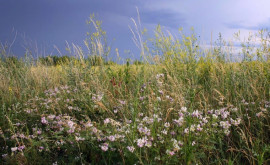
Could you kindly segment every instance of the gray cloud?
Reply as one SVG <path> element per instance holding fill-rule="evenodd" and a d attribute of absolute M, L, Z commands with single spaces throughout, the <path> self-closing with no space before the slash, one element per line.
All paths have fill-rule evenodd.
<path fill-rule="evenodd" d="M 244 25 L 243 23 L 235 22 L 225 23 L 225 26 L 231 29 L 240 29 L 253 30 L 268 29 L 270 28 L 270 19 L 269 19 L 265 22 L 261 23 L 257 25 Z"/>
<path fill-rule="evenodd" d="M 174 12 L 167 10 L 157 10 L 151 11 L 143 10 L 141 13 L 141 18 L 143 23 L 156 24 L 154 25 L 158 24 L 172 28 L 177 28 L 182 27 L 186 25 L 186 20 L 184 16 L 184 15 Z"/>

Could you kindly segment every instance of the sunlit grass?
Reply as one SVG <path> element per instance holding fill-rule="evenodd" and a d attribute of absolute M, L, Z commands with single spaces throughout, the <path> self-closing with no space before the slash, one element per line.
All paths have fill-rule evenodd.
<path fill-rule="evenodd" d="M 240 62 L 230 61 L 225 58 L 227 54 L 217 47 L 213 50 L 201 49 L 194 34 L 189 37 L 183 36 L 178 40 L 166 35 L 158 26 L 155 38 L 148 41 L 152 41 L 153 50 L 145 44 L 139 32 L 138 44 L 144 47 L 142 53 L 144 60 L 140 63 L 134 64 L 128 59 L 124 65 L 102 60 L 107 57 L 104 41 L 105 32 L 101 30 L 100 22 L 89 22 L 95 23 L 97 30 L 86 42 L 90 52 L 84 52 L 74 46 L 68 50 L 76 54 L 77 58 L 64 58 L 58 61 L 56 57 L 36 60 L 17 60 L 5 57 L 3 53 L 0 63 L 0 149 L 1 163 L 14 164 L 149 164 L 268 164 L 270 157 L 270 122 L 269 118 L 270 98 L 270 67 L 268 58 L 269 52 L 269 44 L 265 42 L 255 51 Z M 92 58 L 83 58 L 87 54 Z"/>

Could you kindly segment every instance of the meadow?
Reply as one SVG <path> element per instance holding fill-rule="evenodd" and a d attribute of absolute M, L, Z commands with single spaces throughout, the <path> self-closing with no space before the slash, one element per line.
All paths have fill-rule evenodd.
<path fill-rule="evenodd" d="M 231 52 L 226 50 L 227 45 L 220 36 L 220 41 L 213 45 L 213 49 L 205 49 L 201 47 L 194 33 L 187 37 L 182 32 L 179 38 L 173 37 L 158 25 L 153 38 L 143 40 L 144 30 L 140 30 L 140 26 L 134 21 L 135 25 L 132 31 L 134 41 L 141 51 L 141 61 L 135 61 L 127 60 L 121 64 L 108 60 L 111 49 L 107 46 L 106 34 L 101 27 L 101 23 L 91 18 L 88 23 L 94 25 L 95 31 L 89 35 L 85 42 L 88 52 L 83 51 L 74 45 L 67 48 L 74 57 L 50 57 L 35 59 L 28 54 L 25 58 L 18 59 L 7 56 L 7 48 L 3 45 L 0 52 L 1 59 L 0 64 L 0 159 L 1 164 L 261 164 L 270 164 L 270 57 L 269 32 L 261 30 L 254 38 L 260 41 L 260 45 L 252 46 L 251 39 L 242 43 L 241 60 L 230 60 Z"/>

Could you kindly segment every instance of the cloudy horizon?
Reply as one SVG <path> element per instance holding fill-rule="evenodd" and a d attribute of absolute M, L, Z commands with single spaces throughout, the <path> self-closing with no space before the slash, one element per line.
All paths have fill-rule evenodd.
<path fill-rule="evenodd" d="M 34 0 L 0 0 L 0 16 L 1 20 L 0 31 L 0 42 L 4 43 L 8 40 L 11 44 L 17 31 L 17 37 L 15 42 L 12 47 L 13 53 L 18 56 L 22 56 L 24 48 L 23 46 L 37 48 L 42 52 L 47 52 L 44 54 L 57 54 L 54 45 L 64 52 L 66 42 L 73 43 L 83 46 L 83 41 L 86 37 L 86 34 L 89 30 L 86 21 L 93 12 L 97 18 L 103 22 L 102 26 L 108 35 L 108 41 L 113 48 L 119 48 L 121 57 L 129 57 L 129 54 L 125 53 L 128 49 L 134 58 L 139 58 L 139 52 L 132 40 L 132 34 L 127 26 L 133 26 L 131 18 L 137 19 L 137 14 L 136 7 L 138 7 L 142 26 L 151 31 L 159 24 L 176 35 L 179 27 L 183 27 L 185 33 L 189 33 L 191 27 L 194 27 L 195 31 L 200 37 L 201 42 L 209 44 L 212 35 L 214 42 L 218 37 L 220 31 L 224 39 L 228 40 L 233 37 L 234 33 L 240 30 L 243 38 L 247 36 L 249 32 L 254 32 L 260 29 L 270 27 L 270 11 L 268 8 L 270 1 L 264 0 L 253 1 L 251 0 L 241 0 L 235 1 L 231 0 L 225 1 L 220 1 L 212 0 L 200 1 L 190 0 L 192 1 L 176 0 L 167 1 L 157 0 L 150 0 L 146 1 L 140 0 L 135 1 L 119 0 L 112 1 L 108 0 L 82 0 L 78 1 L 72 0 L 60 0 L 56 1 L 50 0 L 42 0 L 38 1 Z"/>

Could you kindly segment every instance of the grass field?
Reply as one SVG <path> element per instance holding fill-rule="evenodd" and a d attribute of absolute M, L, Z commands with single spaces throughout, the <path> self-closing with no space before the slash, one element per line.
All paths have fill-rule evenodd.
<path fill-rule="evenodd" d="M 102 61 L 94 65 L 92 61 L 80 57 L 53 65 L 27 58 L 19 60 L 13 60 L 5 56 L 5 50 L 1 50 L 0 73 L 0 164 L 262 164 L 270 164 L 270 62 L 268 57 L 270 53 L 269 40 L 261 34 L 261 45 L 253 48 L 248 45 L 242 45 L 244 58 L 239 62 L 226 60 L 230 53 L 223 51 L 223 45 L 216 46 L 211 50 L 202 49 L 198 44 L 195 36 L 183 36 L 178 40 L 166 35 L 159 26 L 152 41 L 154 48 L 150 48 L 143 42 L 137 40 L 141 47 L 141 53 L 145 60 L 140 63 L 134 64 L 128 61 L 124 64 L 106 64 Z M 86 45 L 90 50 L 90 56 L 106 57 L 106 49 L 104 45 L 104 33 L 98 25 L 95 33 L 91 35 Z M 139 32 L 138 38 L 142 37 Z"/>

